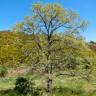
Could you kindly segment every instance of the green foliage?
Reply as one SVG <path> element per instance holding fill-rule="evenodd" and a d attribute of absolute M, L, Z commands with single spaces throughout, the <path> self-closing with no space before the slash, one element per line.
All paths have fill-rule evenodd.
<path fill-rule="evenodd" d="M 31 92 L 26 95 L 21 94 L 15 91 L 14 88 L 14 81 L 13 83 L 13 84 L 10 85 L 9 81 L 11 81 L 11 82 L 15 80 L 13 79 L 15 78 L 10 78 L 8 82 L 8 78 L 6 82 L 4 81 L 6 80 L 0 80 L 0 86 L 3 82 L 5 85 L 5 89 L 1 89 L 0 87 L 0 96 L 47 96 L 45 95 L 50 96 L 95 96 L 96 94 L 95 89 L 95 85 L 92 85 L 92 82 L 87 82 L 86 80 L 82 79 L 79 77 L 73 77 L 75 78 L 71 77 L 64 77 L 62 76 L 58 78 L 56 78 L 58 77 L 54 78 L 54 84 L 53 93 L 51 94 L 47 93 L 45 89 L 44 83 L 42 83 L 42 82 L 44 78 L 41 78 L 44 76 L 40 76 L 40 78 L 37 77 L 39 76 L 30 76 L 30 78 L 35 78 L 31 80 L 36 81 L 35 83 L 35 87 L 34 92 Z M 11 87 L 8 88 L 9 84 Z M 39 82 L 40 85 L 38 85 Z M 38 80 L 38 83 L 37 82 Z"/>
<path fill-rule="evenodd" d="M 51 88 L 53 92 L 51 95 L 45 91 L 45 85 L 50 85 L 43 83 L 41 83 L 38 79 L 36 82 L 40 84 L 40 86 L 39 87 L 34 85 L 28 78 L 22 77 L 18 77 L 16 80 L 15 86 L 14 90 L 12 89 L 6 91 L 5 92 L 3 96 L 6 94 L 6 96 L 38 96 L 42 95 L 46 96 L 47 95 L 52 96 L 50 95 L 57 96 L 95 96 L 96 94 L 92 85 L 90 82 L 93 83 L 96 79 L 96 42 L 92 41 L 89 43 L 86 42 L 83 37 L 79 34 L 80 32 L 85 30 L 88 24 L 89 23 L 85 20 L 80 20 L 78 15 L 75 11 L 69 10 L 56 3 L 42 4 L 37 3 L 33 5 L 32 10 L 32 16 L 26 16 L 23 22 L 18 23 L 13 29 L 13 32 L 0 32 L 0 66 L 1 66 L 0 70 L 0 74 L 1 78 L 6 76 L 8 71 L 7 66 L 10 68 L 18 67 L 23 66 L 27 66 L 31 65 L 32 66 L 32 70 L 34 73 L 34 69 L 38 74 L 43 73 L 45 77 L 47 72 L 47 78 L 53 81 L 55 81 L 50 84 L 54 84 L 54 82 L 56 82 L 56 84 L 53 88 L 49 87 Z M 74 81 L 74 83 L 70 80 L 71 83 L 66 82 L 69 80 L 62 79 L 58 80 L 55 78 L 62 75 L 71 76 Z M 78 78 L 78 77 L 83 79 L 87 81 L 82 84 L 80 81 L 79 83 L 73 78 Z M 7 79 L 3 81 L 3 84 L 0 84 L 0 85 L 4 85 L 8 80 L 11 89 L 15 85 L 11 86 L 10 81 L 10 77 L 7 81 Z M 64 81 L 60 84 L 61 80 Z M 40 76 L 39 80 L 42 77 Z M 86 87 L 87 84 L 87 89 Z"/>
<path fill-rule="evenodd" d="M 22 94 L 26 94 L 25 95 L 29 93 L 31 90 L 32 92 L 32 86 L 33 86 L 30 81 L 26 78 L 22 77 L 18 77 L 16 80 L 15 89 L 13 89 Z"/>
<path fill-rule="evenodd" d="M 0 77 L 5 77 L 7 75 L 8 71 L 8 67 L 6 65 L 2 65 L 0 69 Z"/>
<path fill-rule="evenodd" d="M 80 20 L 78 15 L 75 11 L 71 11 L 67 9 L 56 3 L 52 3 L 44 4 L 46 5 L 35 3 L 32 7 L 32 16 L 27 16 L 24 20 L 24 21 L 17 24 L 16 25 L 13 29 L 16 32 L 23 32 L 30 35 L 33 41 L 29 41 L 32 42 L 33 42 L 34 45 L 30 47 L 32 47 L 32 54 L 29 53 L 30 57 L 29 58 L 25 58 L 30 62 L 34 61 L 33 62 L 35 66 L 35 68 L 39 70 L 40 71 L 46 69 L 47 69 L 46 73 L 51 73 L 55 70 L 62 69 L 62 70 L 71 69 L 73 70 L 76 69 L 80 62 L 79 60 L 81 59 L 81 49 L 85 48 L 85 43 L 83 43 L 83 39 L 79 41 L 79 33 L 86 28 L 87 24 L 88 23 L 84 20 Z M 60 29 L 64 30 L 63 31 L 62 33 L 67 33 L 67 37 L 66 34 L 61 34 Z M 28 49 L 30 49 L 28 46 L 27 52 L 29 51 L 30 52 Z M 85 50 L 86 49 L 82 50 L 85 51 Z M 28 59 L 31 58 L 33 59 Z M 48 76 L 51 77 L 53 76 Z M 81 47 L 83 48 L 80 48 Z"/>
<path fill-rule="evenodd" d="M 15 88 L 14 89 L 15 90 L 15 93 L 19 94 L 20 95 L 21 94 L 21 95 L 27 96 L 28 95 L 29 96 L 31 94 L 31 96 L 40 96 L 42 93 L 39 88 L 36 88 L 34 87 L 34 83 L 32 83 L 32 80 L 31 81 L 28 78 L 25 78 L 25 77 L 19 77 L 16 79 Z M 28 94 L 29 94 L 29 95 Z"/>

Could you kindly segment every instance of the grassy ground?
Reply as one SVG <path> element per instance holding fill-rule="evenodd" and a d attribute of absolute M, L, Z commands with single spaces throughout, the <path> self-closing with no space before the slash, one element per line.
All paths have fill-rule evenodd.
<path fill-rule="evenodd" d="M 33 75 L 35 76 L 26 76 L 29 78 L 33 80 L 33 81 L 36 85 L 36 87 L 41 88 L 42 92 L 43 92 L 42 96 L 96 96 L 96 87 L 91 83 L 93 82 L 88 82 L 82 79 L 75 77 L 77 78 L 62 77 L 64 76 L 58 77 L 60 78 L 55 77 L 53 81 L 54 81 L 53 86 L 54 86 L 53 93 L 54 94 L 48 94 L 45 90 L 44 88 L 46 87 L 46 80 L 43 76 L 39 76 Z M 0 79 L 0 94 L 1 94 L 0 96 L 19 96 L 20 95 L 16 95 L 16 94 L 14 95 L 14 92 L 12 89 L 14 88 L 15 81 L 17 77 L 7 78 L 8 77 Z M 32 95 L 27 95 L 30 96 Z"/>

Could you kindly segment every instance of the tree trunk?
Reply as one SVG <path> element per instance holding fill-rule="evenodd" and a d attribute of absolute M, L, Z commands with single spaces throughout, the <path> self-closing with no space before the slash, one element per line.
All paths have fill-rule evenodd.
<path fill-rule="evenodd" d="M 47 85 L 47 91 L 50 93 L 52 93 L 52 82 L 53 84 L 52 77 L 52 65 L 50 61 L 50 58 L 48 61 L 48 72 Z"/>
<path fill-rule="evenodd" d="M 47 83 L 47 91 L 50 93 L 52 93 L 52 78 L 48 78 Z"/>
<path fill-rule="evenodd" d="M 48 52 L 47 59 L 48 63 L 47 61 L 48 67 L 48 72 L 47 85 L 47 91 L 50 93 L 52 93 L 52 81 L 53 83 L 52 78 L 52 69 L 53 71 L 51 60 L 51 51 L 50 50 L 52 41 L 51 43 L 51 36 L 53 36 L 49 34 L 50 33 L 48 29 L 48 45 L 47 48 L 48 46 Z"/>

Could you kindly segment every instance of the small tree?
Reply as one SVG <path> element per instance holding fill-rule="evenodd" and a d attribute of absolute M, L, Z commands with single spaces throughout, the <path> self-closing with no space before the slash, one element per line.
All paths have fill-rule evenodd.
<path fill-rule="evenodd" d="M 45 5 L 41 4 L 34 4 L 33 7 L 32 12 L 32 16 L 27 16 L 25 19 L 25 21 L 18 24 L 16 26 L 14 29 L 15 31 L 26 32 L 24 33 L 32 34 L 33 39 L 35 43 L 35 45 L 38 55 L 39 60 L 37 60 L 39 63 L 39 65 L 41 61 L 42 63 L 40 64 L 45 64 L 45 67 L 47 67 L 48 77 L 47 84 L 47 88 L 48 92 L 52 92 L 52 82 L 53 66 L 52 59 L 53 61 L 58 58 L 55 55 L 56 52 L 58 52 L 63 49 L 61 41 L 63 40 L 62 37 L 63 36 L 60 36 L 58 31 L 63 31 L 64 33 L 67 29 L 67 32 L 70 32 L 74 34 L 79 32 L 82 28 L 83 31 L 87 23 L 85 22 L 87 21 L 79 21 L 79 17 L 77 13 L 73 11 L 68 10 L 63 7 L 60 5 L 56 3 L 50 4 L 52 3 L 50 3 Z M 44 60 L 40 59 L 43 58 Z M 54 57 L 54 59 L 51 58 Z M 60 38 L 57 37 L 59 36 Z M 58 47 L 56 46 L 59 45 Z"/>

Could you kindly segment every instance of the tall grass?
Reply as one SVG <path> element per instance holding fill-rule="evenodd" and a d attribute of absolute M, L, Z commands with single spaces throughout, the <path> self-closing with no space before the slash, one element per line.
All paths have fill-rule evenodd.
<path fill-rule="evenodd" d="M 35 87 L 37 92 L 37 94 L 39 90 L 41 94 L 42 93 L 42 95 L 39 96 L 95 96 L 96 96 L 96 87 L 91 84 L 91 82 L 88 82 L 82 79 L 75 77 L 77 78 L 67 77 L 63 77 L 63 76 L 58 78 L 56 77 L 52 80 L 54 81 L 53 85 L 54 87 L 53 89 L 53 93 L 51 94 L 47 93 L 46 90 L 46 78 L 42 76 L 41 77 L 39 76 L 33 75 L 35 76 L 25 76 L 31 80 L 32 79 L 35 84 Z M 17 93 L 12 89 L 14 89 L 14 85 L 17 77 L 9 78 L 6 77 L 6 78 L 1 79 L 0 82 L 0 96 L 21 96 L 23 95 Z M 32 93 L 28 94 L 26 95 L 28 96 L 33 96 Z M 34 96 L 38 96 L 40 95 L 36 94 Z"/>

